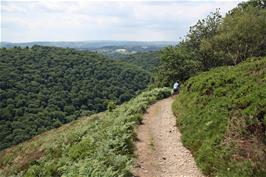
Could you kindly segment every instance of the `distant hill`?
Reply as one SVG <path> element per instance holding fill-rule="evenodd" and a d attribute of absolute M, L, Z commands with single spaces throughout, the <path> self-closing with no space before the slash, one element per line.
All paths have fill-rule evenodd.
<path fill-rule="evenodd" d="M 135 65 L 140 67 L 144 69 L 149 72 L 155 70 L 153 69 L 159 65 L 160 50 L 168 46 L 172 46 L 176 45 L 176 42 L 162 41 L 155 42 L 131 41 L 85 41 L 81 42 L 35 42 L 19 43 L 1 42 L 0 45 L 3 48 L 11 48 L 17 46 L 24 48 L 27 47 L 31 47 L 35 45 L 44 46 L 49 46 L 65 48 L 71 48 L 73 49 L 97 52 L 97 53 L 102 54 L 107 58 Z"/>
<path fill-rule="evenodd" d="M 255 176 L 259 177 L 266 176 L 266 95 L 266 56 L 259 58 L 252 58 L 235 66 L 227 66 L 214 69 L 191 78 L 182 86 L 181 92 L 176 99 L 172 108 L 177 116 L 177 122 L 181 130 L 183 143 L 191 150 L 200 168 L 209 176 L 235 176 L 248 177 Z"/>
<path fill-rule="evenodd" d="M 74 49 L 66 49 L 51 47 L 34 46 L 31 48 L 20 48 L 0 49 L 0 128 L 0 150 L 2 149 L 21 142 L 49 129 L 60 126 L 60 125 L 71 121 L 82 115 L 88 115 L 106 110 L 109 103 L 112 104 L 120 104 L 135 96 L 138 92 L 146 88 L 150 81 L 150 74 L 139 67 L 121 62 L 107 59 L 97 53 L 85 51 L 78 51 Z"/>
<path fill-rule="evenodd" d="M 91 50 L 101 52 L 101 53 L 106 52 L 119 52 L 119 49 L 125 50 L 129 52 L 129 53 L 133 52 L 146 51 L 157 51 L 164 47 L 171 45 L 175 45 L 176 43 L 177 42 L 160 41 L 156 42 L 131 41 L 88 41 L 66 42 L 62 41 L 56 42 L 43 42 L 42 41 L 38 42 L 16 43 L 5 42 L 1 42 L 0 45 L 2 47 L 10 48 L 15 46 L 26 47 L 26 46 L 31 47 L 35 45 L 45 46 L 49 46 L 67 48 L 73 48 L 81 50 Z"/>

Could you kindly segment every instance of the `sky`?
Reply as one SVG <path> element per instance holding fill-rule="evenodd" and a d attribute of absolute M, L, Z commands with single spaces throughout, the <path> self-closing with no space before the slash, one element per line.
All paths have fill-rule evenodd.
<path fill-rule="evenodd" d="M 1 0 L 1 41 L 16 42 L 47 41 L 77 41 L 100 40 L 116 40 L 139 41 L 177 41 L 185 35 L 188 31 L 190 26 L 194 25 L 198 20 L 207 16 L 210 12 L 214 12 L 219 7 L 220 11 L 223 15 L 229 10 L 233 8 L 241 1 L 237 0 L 193 0 L 187 1 L 183 0 L 161 1 L 128 1 L 124 0 L 120 1 L 90 1 L 81 0 L 75 1 L 67 0 L 63 1 L 59 0 L 37 0 L 33 1 L 13 0 Z"/>

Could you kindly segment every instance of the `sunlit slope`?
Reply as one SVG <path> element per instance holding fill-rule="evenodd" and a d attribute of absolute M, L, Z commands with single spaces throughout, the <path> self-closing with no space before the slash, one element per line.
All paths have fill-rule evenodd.
<path fill-rule="evenodd" d="M 157 100 L 161 99 L 170 95 L 170 89 L 164 88 L 144 92 L 132 100 L 120 106 L 112 111 L 99 114 L 89 117 L 85 117 L 77 120 L 58 129 L 55 129 L 35 137 L 31 140 L 8 149 L 0 153 L 0 176 L 82 176 L 105 177 L 130 176 L 130 168 L 132 167 L 133 153 L 134 127 L 140 122 L 142 115 L 150 104 L 154 103 Z"/>
<path fill-rule="evenodd" d="M 183 143 L 192 151 L 200 168 L 207 174 L 211 176 L 266 176 L 266 136 L 265 132 L 266 118 L 266 57 L 262 58 L 253 58 L 234 67 L 221 67 L 201 74 L 188 80 L 183 86 L 180 94 L 174 102 L 173 108 L 177 117 L 177 121 L 181 130 Z"/>

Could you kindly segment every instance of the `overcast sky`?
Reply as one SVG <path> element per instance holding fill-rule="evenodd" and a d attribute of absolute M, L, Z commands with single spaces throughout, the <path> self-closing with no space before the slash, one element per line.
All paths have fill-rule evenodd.
<path fill-rule="evenodd" d="M 223 14 L 237 5 L 241 1 L 235 0 L 223 0 L 181 1 L 80 1 L 49 1 L 45 0 L 39 1 L 25 1 L 1 0 L 1 41 L 18 42 L 41 41 L 75 41 L 98 40 L 117 40 L 162 41 L 176 41 L 185 35 L 191 25 L 195 24 L 197 20 L 204 17 L 217 8 L 220 8 Z"/>

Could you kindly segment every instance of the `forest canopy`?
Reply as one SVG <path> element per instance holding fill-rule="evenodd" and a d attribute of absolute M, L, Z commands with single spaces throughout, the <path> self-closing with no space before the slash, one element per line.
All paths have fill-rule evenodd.
<path fill-rule="evenodd" d="M 120 62 L 106 59 L 104 57 L 92 52 L 78 51 L 71 49 L 65 49 L 53 47 L 48 47 L 34 46 L 31 48 L 21 48 L 17 47 L 9 49 L 4 48 L 0 49 L 0 138 L 0 150 L 23 141 L 46 130 L 56 127 L 73 120 L 79 116 L 86 115 L 106 110 L 109 102 L 120 104 L 128 100 L 134 96 L 141 90 L 145 89 L 150 81 L 150 74 L 138 67 Z"/>

